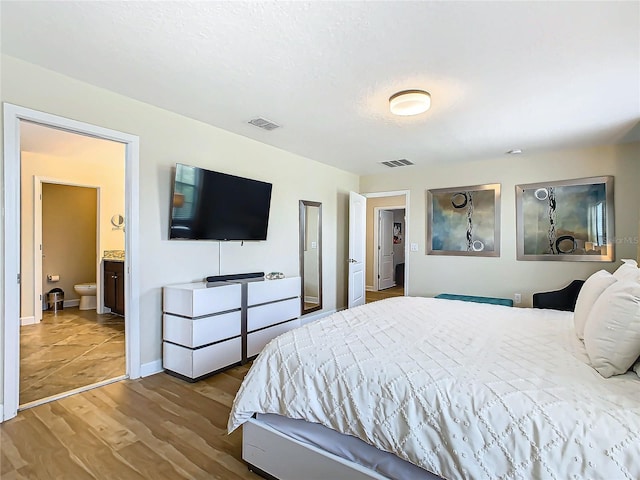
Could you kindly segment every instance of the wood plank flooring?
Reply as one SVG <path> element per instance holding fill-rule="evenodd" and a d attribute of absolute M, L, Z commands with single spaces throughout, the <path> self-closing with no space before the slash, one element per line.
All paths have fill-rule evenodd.
<path fill-rule="evenodd" d="M 21 405 L 103 381 L 125 375 L 125 323 L 123 317 L 113 314 L 98 315 L 95 310 L 80 310 L 76 307 L 66 307 L 55 314 L 51 311 L 45 311 L 41 322 L 37 324 L 22 326 L 20 333 L 20 396 L 19 401 Z"/>
<path fill-rule="evenodd" d="M 226 427 L 232 401 L 250 365 L 246 364 L 192 384 L 163 373 L 136 380 L 125 380 L 22 411 L 15 418 L 0 425 L 0 476 L 1 480 L 100 479 L 150 479 L 154 480 L 205 479 L 260 479 L 249 471 L 241 459 L 241 430 L 227 436 Z"/>
<path fill-rule="evenodd" d="M 400 296 L 404 296 L 404 286 L 399 286 L 399 285 L 384 290 L 374 291 L 366 291 L 365 294 L 366 303 L 370 303 L 376 301 L 388 298 Z"/>

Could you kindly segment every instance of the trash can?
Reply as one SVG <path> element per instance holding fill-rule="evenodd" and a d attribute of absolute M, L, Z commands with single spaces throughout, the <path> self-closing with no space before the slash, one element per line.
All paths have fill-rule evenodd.
<path fill-rule="evenodd" d="M 63 310 L 64 295 L 64 291 L 59 288 L 54 288 L 47 293 L 47 310 L 53 310 L 54 314 L 59 310 Z"/>

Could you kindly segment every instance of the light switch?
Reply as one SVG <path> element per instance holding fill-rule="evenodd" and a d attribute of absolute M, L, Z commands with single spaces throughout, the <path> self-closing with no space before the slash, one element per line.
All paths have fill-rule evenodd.
<path fill-rule="evenodd" d="M 414 252 L 416 252 L 420 249 L 418 249 L 418 244 L 416 243 L 411 243 L 410 246 L 410 250 Z"/>
<path fill-rule="evenodd" d="M 317 242 L 313 241 L 311 243 L 311 247 L 312 249 L 316 249 L 317 247 Z"/>

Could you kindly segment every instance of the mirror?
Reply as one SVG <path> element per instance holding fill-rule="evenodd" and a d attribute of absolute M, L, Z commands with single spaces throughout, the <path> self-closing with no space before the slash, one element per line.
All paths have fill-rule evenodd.
<path fill-rule="evenodd" d="M 116 214 L 111 217 L 111 222 L 113 226 L 119 229 L 119 228 L 123 228 L 124 224 L 124 218 L 121 214 Z"/>
<path fill-rule="evenodd" d="M 318 202 L 299 200 L 299 236 L 301 291 L 301 309 L 302 315 L 322 309 L 322 204 Z"/>

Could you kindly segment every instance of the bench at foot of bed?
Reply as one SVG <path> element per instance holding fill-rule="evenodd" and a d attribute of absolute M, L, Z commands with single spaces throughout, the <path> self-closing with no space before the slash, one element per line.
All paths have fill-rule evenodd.
<path fill-rule="evenodd" d="M 489 297 L 471 296 L 466 295 L 448 294 L 439 294 L 434 298 L 465 301 L 469 302 L 484 303 L 500 305 L 512 307 L 513 305 L 513 300 L 509 299 Z"/>

